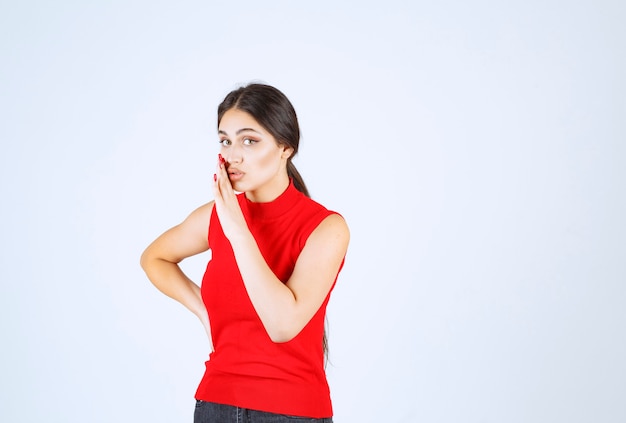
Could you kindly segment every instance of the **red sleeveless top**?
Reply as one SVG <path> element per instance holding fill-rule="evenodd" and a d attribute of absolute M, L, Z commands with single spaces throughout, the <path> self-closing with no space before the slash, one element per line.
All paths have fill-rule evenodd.
<path fill-rule="evenodd" d="M 230 243 L 224 234 L 214 208 L 210 220 L 208 241 L 212 254 L 202 281 L 201 293 L 210 318 L 214 350 L 206 364 L 206 370 L 197 390 L 196 399 L 262 411 L 315 418 L 332 417 L 332 408 L 329 389 L 325 374 L 322 342 L 326 307 L 330 296 L 330 292 L 318 311 L 295 338 L 285 343 L 272 342 L 252 305 L 236 263 Z M 267 264 L 281 281 L 286 282 L 292 273 L 297 259 L 309 236 L 322 220 L 333 213 L 300 192 L 291 183 L 286 191 L 270 203 L 255 203 L 248 200 L 244 194 L 238 194 L 238 200 L 248 225 Z"/>

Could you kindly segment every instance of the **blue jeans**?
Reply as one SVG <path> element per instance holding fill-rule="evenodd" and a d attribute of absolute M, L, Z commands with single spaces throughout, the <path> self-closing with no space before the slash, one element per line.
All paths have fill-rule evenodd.
<path fill-rule="evenodd" d="M 302 422 L 325 423 L 332 423 L 332 418 L 327 418 L 317 419 L 304 417 L 284 415 L 246 409 L 228 405 L 219 404 L 197 400 L 194 414 L 194 423 L 295 423 Z"/>

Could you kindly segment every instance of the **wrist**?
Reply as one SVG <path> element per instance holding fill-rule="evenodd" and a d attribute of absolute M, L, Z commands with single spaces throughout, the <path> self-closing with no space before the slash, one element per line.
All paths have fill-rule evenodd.
<path fill-rule="evenodd" d="M 249 245 L 253 243 L 256 244 L 256 241 L 246 225 L 245 227 L 239 228 L 231 233 L 228 237 L 229 242 L 230 241 L 231 245 L 234 249 L 239 246 L 244 246 Z"/>

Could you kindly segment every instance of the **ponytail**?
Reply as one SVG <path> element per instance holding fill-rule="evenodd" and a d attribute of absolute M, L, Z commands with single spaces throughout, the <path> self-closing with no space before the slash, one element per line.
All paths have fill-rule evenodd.
<path fill-rule="evenodd" d="M 287 171 L 288 175 L 292 180 L 295 187 L 298 191 L 302 192 L 305 196 L 310 197 L 309 192 L 304 182 L 302 177 L 290 159 L 288 159 L 287 164 Z"/>

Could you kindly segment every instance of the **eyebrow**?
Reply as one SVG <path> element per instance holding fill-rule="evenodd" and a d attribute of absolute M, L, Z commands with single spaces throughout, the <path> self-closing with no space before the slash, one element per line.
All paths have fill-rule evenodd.
<path fill-rule="evenodd" d="M 238 130 L 237 129 L 236 135 L 238 135 L 242 133 L 242 132 L 251 131 L 256 133 L 261 134 L 260 132 L 252 128 L 242 128 Z M 228 135 L 225 131 L 221 130 L 218 130 L 218 134 Z"/>

